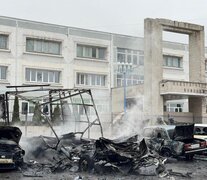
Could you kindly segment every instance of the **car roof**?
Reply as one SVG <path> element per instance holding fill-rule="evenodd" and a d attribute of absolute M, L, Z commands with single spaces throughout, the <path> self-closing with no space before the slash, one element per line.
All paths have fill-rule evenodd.
<path fill-rule="evenodd" d="M 149 128 L 153 129 L 160 128 L 168 130 L 173 129 L 175 129 L 175 125 L 155 125 L 153 126 L 147 126 L 143 128 L 145 129 Z"/>

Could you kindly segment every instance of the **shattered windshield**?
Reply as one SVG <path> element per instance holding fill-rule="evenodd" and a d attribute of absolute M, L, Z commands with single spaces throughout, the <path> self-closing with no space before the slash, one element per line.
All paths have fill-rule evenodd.
<path fill-rule="evenodd" d="M 202 128 L 204 127 L 196 127 L 194 131 L 194 135 L 207 135 L 207 127 Z"/>

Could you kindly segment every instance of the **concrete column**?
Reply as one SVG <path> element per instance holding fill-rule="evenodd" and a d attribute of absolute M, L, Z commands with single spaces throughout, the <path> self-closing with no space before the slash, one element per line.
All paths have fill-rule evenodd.
<path fill-rule="evenodd" d="M 205 82 L 205 66 L 204 45 L 204 30 L 200 30 L 202 31 L 195 31 L 189 35 L 189 81 L 198 82 Z M 189 111 L 194 113 L 194 122 L 197 123 L 207 122 L 206 117 L 206 100 L 203 96 L 202 98 L 197 97 L 195 98 L 189 98 Z"/>
<path fill-rule="evenodd" d="M 195 31 L 190 34 L 189 35 L 189 81 L 196 82 L 205 82 L 205 63 L 204 48 L 205 50 L 204 41 L 204 30 L 200 30 L 202 31 Z"/>
<path fill-rule="evenodd" d="M 163 76 L 163 66 L 162 45 L 162 27 L 159 23 L 158 21 L 151 19 L 145 19 L 144 36 L 144 54 L 145 52 L 144 59 L 145 59 L 144 66 L 144 115 L 151 119 L 161 115 L 163 115 L 163 99 L 160 95 L 159 82 L 162 80 Z"/>
<path fill-rule="evenodd" d="M 189 100 L 189 112 L 192 112 L 193 114 L 193 122 L 196 123 L 203 123 L 201 122 L 205 123 L 203 122 L 204 120 L 206 124 L 207 123 L 206 118 L 206 99 L 203 97 L 190 97 Z"/>

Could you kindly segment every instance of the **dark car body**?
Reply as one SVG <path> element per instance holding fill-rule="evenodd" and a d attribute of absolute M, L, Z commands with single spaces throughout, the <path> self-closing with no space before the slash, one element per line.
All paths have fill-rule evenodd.
<path fill-rule="evenodd" d="M 20 147 L 19 142 L 22 134 L 21 130 L 17 127 L 7 126 L 0 126 L 0 169 L 14 169 L 18 167 L 18 165 L 22 164 L 23 162 L 23 157 L 25 153 L 23 149 Z"/>
<path fill-rule="evenodd" d="M 195 153 L 199 153 L 207 150 L 207 148 L 206 141 L 202 139 L 194 138 L 193 131 L 194 133 L 194 124 L 189 124 L 191 125 L 180 125 L 176 126 L 172 125 L 150 126 L 145 128 L 143 134 L 147 141 L 149 147 L 155 150 L 162 155 L 170 155 L 179 156 L 183 155 L 187 157 L 192 157 Z"/>

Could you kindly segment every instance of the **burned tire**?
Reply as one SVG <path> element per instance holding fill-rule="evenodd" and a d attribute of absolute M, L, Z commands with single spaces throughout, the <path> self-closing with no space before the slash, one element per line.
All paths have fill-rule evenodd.
<path fill-rule="evenodd" d="M 94 162 L 92 158 L 90 156 L 86 155 L 84 156 L 82 156 L 79 161 L 79 171 L 82 172 L 91 172 L 91 171 L 94 167 Z"/>
<path fill-rule="evenodd" d="M 164 157 L 171 157 L 172 155 L 172 153 L 170 149 L 168 148 L 162 148 L 160 152 L 160 155 Z"/>
<path fill-rule="evenodd" d="M 189 154 L 185 156 L 186 160 L 191 161 L 193 160 L 194 154 Z"/>

